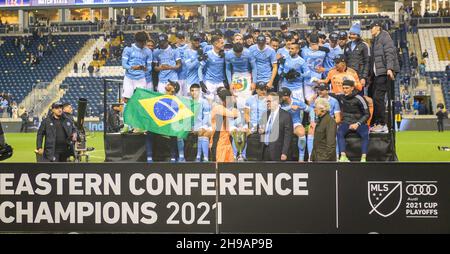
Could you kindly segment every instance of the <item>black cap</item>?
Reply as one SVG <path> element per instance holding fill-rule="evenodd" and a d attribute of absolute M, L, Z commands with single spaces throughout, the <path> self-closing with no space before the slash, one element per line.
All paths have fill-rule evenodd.
<path fill-rule="evenodd" d="M 167 34 L 163 33 L 162 33 L 158 35 L 158 40 L 161 44 L 161 42 L 166 42 L 168 41 L 168 37 Z"/>
<path fill-rule="evenodd" d="M 339 32 L 339 38 L 340 40 L 344 40 L 348 39 L 348 35 L 346 31 L 343 31 Z"/>
<path fill-rule="evenodd" d="M 254 28 L 252 32 L 254 33 L 255 32 L 261 32 L 259 28 Z"/>
<path fill-rule="evenodd" d="M 257 43 L 263 43 L 264 42 L 265 44 L 266 40 L 266 37 L 264 35 L 260 34 L 260 36 L 259 34 L 256 40 L 257 40 Z"/>
<path fill-rule="evenodd" d="M 256 85 L 256 89 L 263 90 L 267 89 L 267 83 L 265 82 L 260 81 L 262 82 L 257 82 Z"/>
<path fill-rule="evenodd" d="M 284 35 L 285 40 L 292 40 L 294 35 L 292 34 L 294 33 L 288 32 Z"/>
<path fill-rule="evenodd" d="M 176 33 L 176 37 L 180 39 L 184 39 L 185 37 L 185 33 L 183 31 L 179 31 Z"/>
<path fill-rule="evenodd" d="M 370 28 L 372 28 L 376 26 L 382 27 L 383 25 L 383 23 L 381 21 L 377 20 L 373 20 L 371 24 L 370 23 Z"/>
<path fill-rule="evenodd" d="M 284 87 L 280 89 L 279 94 L 281 96 L 291 96 L 292 93 L 290 89 L 286 87 Z"/>
<path fill-rule="evenodd" d="M 174 87 L 175 93 L 175 94 L 179 92 L 180 88 L 180 86 L 178 82 L 174 81 L 168 80 L 168 83 L 172 85 Z"/>
<path fill-rule="evenodd" d="M 306 35 L 307 38 L 311 36 L 310 35 L 314 32 L 311 30 L 307 30 Z"/>
<path fill-rule="evenodd" d="M 341 62 L 345 62 L 345 56 L 343 54 L 339 54 L 341 55 L 336 56 L 334 60 L 335 64 L 337 64 Z"/>
<path fill-rule="evenodd" d="M 342 86 L 349 86 L 354 87 L 355 83 L 353 80 L 352 80 L 347 79 L 343 81 Z"/>
<path fill-rule="evenodd" d="M 201 34 L 195 33 L 191 36 L 191 40 L 194 41 L 199 41 L 203 38 L 199 35 Z"/>
<path fill-rule="evenodd" d="M 246 33 L 243 35 L 243 39 L 246 40 L 253 37 L 252 36 L 252 35 L 248 33 Z"/>
<path fill-rule="evenodd" d="M 311 44 L 312 43 L 319 43 L 319 38 L 318 34 L 314 33 L 312 34 L 311 34 L 309 38 Z"/>
<path fill-rule="evenodd" d="M 288 26 L 287 22 L 282 22 L 280 26 L 281 29 L 283 30 L 288 28 Z"/>
<path fill-rule="evenodd" d="M 60 102 L 54 102 L 51 107 L 52 109 L 55 108 L 63 107 L 63 104 Z"/>
<path fill-rule="evenodd" d="M 329 90 L 329 86 L 328 85 L 324 83 L 320 83 L 317 87 L 319 91 Z"/>
<path fill-rule="evenodd" d="M 326 39 L 326 34 L 324 32 L 320 31 L 318 33 L 318 37 L 322 39 Z"/>
<path fill-rule="evenodd" d="M 339 39 L 339 36 L 337 32 L 332 32 L 331 34 L 330 32 L 329 39 L 330 41 L 335 42 Z"/>

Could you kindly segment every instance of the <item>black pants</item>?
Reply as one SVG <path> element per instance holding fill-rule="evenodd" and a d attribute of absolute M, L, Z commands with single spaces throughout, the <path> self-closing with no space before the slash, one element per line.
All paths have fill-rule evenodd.
<path fill-rule="evenodd" d="M 444 124 L 443 123 L 445 122 L 441 121 L 437 121 L 438 128 L 438 132 L 444 132 Z"/>
<path fill-rule="evenodd" d="M 388 79 L 387 75 L 381 75 L 383 76 L 378 76 L 374 78 L 374 82 L 372 84 L 373 88 L 372 93 L 372 97 L 374 105 L 374 110 L 372 123 L 377 124 L 386 125 L 386 95 L 388 95 L 388 102 L 390 97 L 390 92 L 392 81 Z"/>
<path fill-rule="evenodd" d="M 44 153 L 43 161 L 46 162 L 67 162 L 67 161 L 70 156 L 70 155 L 69 151 L 65 151 L 61 152 L 56 150 L 53 158 L 48 158 Z"/>
<path fill-rule="evenodd" d="M 22 123 L 21 127 L 20 132 L 24 132 L 27 133 L 27 126 L 28 128 L 27 123 L 22 122 Z"/>

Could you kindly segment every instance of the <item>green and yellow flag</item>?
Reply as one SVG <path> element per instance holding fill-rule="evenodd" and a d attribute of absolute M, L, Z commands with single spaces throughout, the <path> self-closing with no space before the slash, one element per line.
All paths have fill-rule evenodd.
<path fill-rule="evenodd" d="M 167 136 L 175 136 L 184 139 L 192 128 L 193 119 L 199 107 L 198 103 L 188 99 L 170 95 L 166 95 L 145 89 L 137 88 L 131 98 L 129 99 L 124 112 L 124 123 L 140 129 Z"/>

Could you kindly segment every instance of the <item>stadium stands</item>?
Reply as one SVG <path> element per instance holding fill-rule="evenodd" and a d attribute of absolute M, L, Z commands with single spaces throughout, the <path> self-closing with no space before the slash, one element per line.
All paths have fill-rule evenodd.
<path fill-rule="evenodd" d="M 23 100 L 32 89 L 33 85 L 42 82 L 51 82 L 65 66 L 77 53 L 83 46 L 89 38 L 89 35 L 76 35 L 70 36 L 54 35 L 49 48 L 41 59 L 39 64 L 31 66 L 30 61 L 31 54 L 37 57 L 38 53 L 37 48 L 40 42 L 46 43 L 48 39 L 31 39 L 30 44 L 22 53 L 19 47 L 16 47 L 14 41 L 16 37 L 7 37 L 3 38 L 4 42 L 0 47 L 0 91 L 8 92 L 14 95 L 15 99 L 18 103 Z"/>
<path fill-rule="evenodd" d="M 419 35 L 422 52 L 427 49 L 429 56 L 426 60 L 426 72 L 433 72 L 444 71 L 448 63 L 450 63 L 449 55 L 450 45 L 448 42 L 445 44 L 441 44 L 441 39 L 438 39 L 438 45 L 436 43 L 436 38 L 447 38 L 447 42 L 450 35 L 450 28 L 442 28 L 438 29 L 419 29 Z M 438 52 L 438 50 L 438 46 L 440 48 Z M 445 60 L 440 60 L 440 58 L 443 59 Z M 438 55 L 441 54 L 441 56 Z"/>

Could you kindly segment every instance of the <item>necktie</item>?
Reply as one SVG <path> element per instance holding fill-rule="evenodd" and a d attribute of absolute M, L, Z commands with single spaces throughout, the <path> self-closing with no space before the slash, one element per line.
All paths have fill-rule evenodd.
<path fill-rule="evenodd" d="M 266 133 L 265 140 L 265 144 L 268 145 L 269 145 L 269 140 L 271 132 L 273 121 L 274 116 L 275 112 L 273 112 L 270 116 L 267 125 L 265 133 Z"/>

